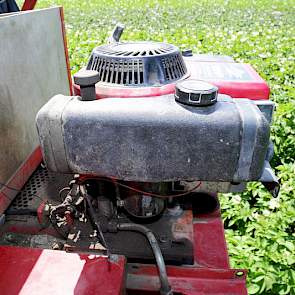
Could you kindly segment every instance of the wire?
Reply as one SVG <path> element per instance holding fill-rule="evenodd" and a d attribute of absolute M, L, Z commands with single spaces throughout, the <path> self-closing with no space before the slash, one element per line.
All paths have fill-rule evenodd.
<path fill-rule="evenodd" d="M 148 192 L 132 187 L 118 182 L 118 185 L 140 193 L 156 197 L 167 197 L 165 198 L 173 197 L 177 197 L 184 196 L 190 193 L 200 187 L 201 183 L 201 180 L 196 186 L 191 189 L 186 191 L 186 192 L 178 194 L 167 195 L 163 195 L 154 193 Z"/>
<path fill-rule="evenodd" d="M 177 197 L 184 196 L 199 188 L 202 183 L 200 180 L 199 183 L 194 187 L 190 189 L 183 193 L 168 195 L 163 195 L 149 192 L 138 189 L 119 182 L 115 182 L 117 184 L 122 187 L 132 190 L 139 193 L 156 197 L 163 197 L 167 198 L 172 197 Z M 85 179 L 86 180 L 92 179 L 97 180 L 103 180 L 108 181 L 114 183 L 114 180 L 112 179 L 105 178 L 99 177 L 90 177 Z"/>
<path fill-rule="evenodd" d="M 106 249 L 107 253 L 107 256 L 110 257 L 110 251 L 108 246 L 101 228 L 99 222 L 96 217 L 93 206 L 92 205 L 89 195 L 86 193 L 85 192 L 84 197 L 85 197 L 89 207 L 89 212 L 92 219 L 97 229 L 103 243 L 103 245 Z"/>
<path fill-rule="evenodd" d="M 61 195 L 64 191 L 69 191 L 72 189 L 69 187 L 66 187 L 62 188 L 59 192 L 59 196 L 61 200 L 62 202 L 63 200 L 63 199 Z"/>
<path fill-rule="evenodd" d="M 24 191 L 24 190 L 17 189 L 9 186 L 5 184 L 0 182 L 0 188 L 4 188 L 2 187 L 9 189 L 20 193 Z M 4 192 L 1 192 L 8 200 L 13 201 L 13 197 L 12 199 L 7 196 Z M 34 194 L 31 194 L 32 196 L 36 196 L 38 198 L 42 201 L 46 201 L 38 195 Z"/>

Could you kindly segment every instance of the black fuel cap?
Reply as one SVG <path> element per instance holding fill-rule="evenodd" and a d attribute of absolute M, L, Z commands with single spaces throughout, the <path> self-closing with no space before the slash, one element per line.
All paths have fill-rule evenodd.
<path fill-rule="evenodd" d="M 175 100 L 183 104 L 191 105 L 196 106 L 207 106 L 215 104 L 217 102 L 217 98 L 218 88 L 215 86 L 207 82 L 193 79 L 188 79 L 179 82 L 176 84 L 175 93 Z"/>

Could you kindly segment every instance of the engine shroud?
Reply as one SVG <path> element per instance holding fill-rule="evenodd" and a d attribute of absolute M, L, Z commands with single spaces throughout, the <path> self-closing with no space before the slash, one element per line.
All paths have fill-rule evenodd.
<path fill-rule="evenodd" d="M 247 99 L 233 100 L 227 96 L 219 95 L 217 103 L 206 107 L 200 107 L 184 105 L 175 101 L 174 95 L 159 96 L 152 99 L 140 98 L 111 98 L 85 102 L 76 97 L 68 97 L 59 95 L 52 98 L 39 112 L 37 116 L 37 125 L 44 158 L 48 168 L 54 171 L 107 176 L 127 181 L 148 182 L 157 182 L 187 180 L 242 182 L 246 181 L 259 180 L 263 171 L 267 148 L 269 143 L 269 124 L 263 114 L 253 102 Z"/>
<path fill-rule="evenodd" d="M 113 43 L 96 47 L 93 51 L 87 66 L 87 70 L 96 70 L 99 74 L 101 82 L 120 86 L 145 87 L 159 86 L 171 83 L 181 79 L 187 76 L 187 70 L 182 56 L 178 48 L 173 45 L 159 42 L 138 41 L 138 42 Z"/>

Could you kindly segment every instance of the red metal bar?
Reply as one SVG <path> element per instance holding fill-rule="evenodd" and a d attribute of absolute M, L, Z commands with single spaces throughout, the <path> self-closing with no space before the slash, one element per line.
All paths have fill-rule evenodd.
<path fill-rule="evenodd" d="M 37 147 L 33 152 L 23 163 L 11 178 L 7 181 L 6 185 L 17 190 L 21 190 L 24 185 L 36 169 L 41 162 L 42 158 L 42 155 L 40 147 Z M 18 191 L 10 189 L 6 187 L 2 187 L 0 190 L 0 215 L 4 213 L 4 212 L 8 207 L 14 198 L 18 193 Z"/>
<path fill-rule="evenodd" d="M 70 95 L 73 95 L 73 90 L 72 81 L 70 65 L 69 60 L 68 48 L 67 46 L 66 31 L 65 27 L 64 16 L 63 7 L 60 7 L 60 12 L 61 24 L 62 36 L 63 34 L 64 49 L 66 61 L 67 69 L 68 79 L 69 83 Z"/>
<path fill-rule="evenodd" d="M 223 295 L 227 294 L 236 295 L 247 295 L 246 284 L 246 270 L 230 269 L 227 270 L 223 269 L 216 269 L 191 267 L 183 267 L 167 266 L 167 272 L 172 289 L 172 290 L 178 294 L 195 295 Z M 128 265 L 126 289 L 128 290 L 128 294 L 145 294 L 155 293 L 160 287 L 158 275 L 156 267 L 151 265 Z"/>
<path fill-rule="evenodd" d="M 25 0 L 21 9 L 23 11 L 29 10 L 33 10 L 37 2 L 37 0 Z"/>

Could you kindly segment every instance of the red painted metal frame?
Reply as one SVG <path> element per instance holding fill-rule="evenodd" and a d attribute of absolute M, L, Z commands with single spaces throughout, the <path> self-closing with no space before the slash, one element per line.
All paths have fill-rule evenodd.
<path fill-rule="evenodd" d="M 219 209 L 214 212 L 209 214 L 198 215 L 194 216 L 194 250 L 195 262 L 199 265 L 203 267 L 219 269 L 230 269 L 227 247 L 225 239 L 223 223 L 221 218 L 220 209 Z"/>
<path fill-rule="evenodd" d="M 173 290 L 177 294 L 193 295 L 198 294 L 214 295 L 218 294 L 247 295 L 246 284 L 246 278 L 247 272 L 243 269 L 232 269 L 230 268 L 220 211 L 218 210 L 210 214 L 198 215 L 194 216 L 194 233 L 193 238 L 194 248 L 195 264 L 191 266 L 167 266 L 167 271 Z M 127 294 L 158 294 L 159 286 L 158 272 L 155 265 L 139 264 L 127 264 L 124 277 L 126 277 L 126 284 L 121 284 L 126 287 Z M 36 234 L 56 234 L 49 228 L 42 230 L 37 223 L 31 225 L 29 221 L 28 224 L 22 226 L 18 225 L 10 225 L 4 230 L 14 232 Z M 108 280 L 104 286 L 93 286 L 93 292 L 103 290 L 107 293 L 108 287 L 118 280 L 116 272 L 108 275 Z M 23 267 L 29 274 L 30 264 L 25 255 L 21 256 L 16 255 L 16 259 L 19 259 L 19 265 L 24 265 Z M 94 276 L 99 280 L 100 270 L 97 272 L 88 274 L 87 280 L 91 280 Z M 6 261 L 2 259 L 0 253 L 0 278 L 1 276 L 1 265 L 5 265 Z M 48 261 L 44 268 L 51 268 L 55 266 Z M 23 248 L 24 254 L 29 250 Z M 17 284 L 19 279 L 15 279 Z M 124 292 L 124 287 L 120 292 Z"/>
<path fill-rule="evenodd" d="M 223 226 L 219 210 L 209 214 L 200 215 L 196 215 L 194 219 L 194 245 L 195 265 L 191 266 L 168 266 L 167 271 L 173 291 L 177 293 L 189 295 L 200 295 L 204 294 L 209 295 L 223 294 L 240 295 L 247 295 L 246 282 L 247 271 L 243 269 L 230 269 L 229 262 Z M 129 294 L 147 294 L 156 293 L 159 288 L 159 282 L 157 268 L 152 265 L 132 264 L 127 267 L 127 280 L 126 287 Z"/>
<path fill-rule="evenodd" d="M 219 295 L 223 294 L 238 295 L 246 295 L 247 293 L 245 286 L 245 272 L 240 270 L 224 269 L 196 268 L 173 267 L 171 266 L 167 268 L 167 272 L 172 289 L 176 294 L 197 295 Z M 129 294 L 149 294 L 154 293 L 158 294 L 157 291 L 160 287 L 157 271 L 155 267 L 146 265 L 133 265 L 137 268 L 128 267 L 127 281 L 126 286 Z M 240 272 L 244 275 L 239 276 Z"/>
<path fill-rule="evenodd" d="M 21 190 L 24 185 L 36 169 L 42 160 L 42 155 L 40 147 L 37 147 L 28 157 L 14 174 L 7 182 L 6 185 L 17 190 Z M 4 213 L 4 212 L 8 207 L 13 199 L 17 195 L 18 191 L 5 187 L 2 187 L 0 191 L 0 215 Z"/>
<path fill-rule="evenodd" d="M 100 295 L 107 294 L 112 295 L 121 294 L 125 287 L 125 258 L 122 256 L 114 256 L 109 261 L 105 256 L 71 253 L 67 253 L 63 251 L 59 251 L 1 246 L 0 249 L 0 289 L 2 295 L 12 295 L 16 294 L 29 295 L 35 295 L 40 294 L 45 295 L 49 295 L 53 294 L 58 295 L 70 294 L 87 295 Z"/>

